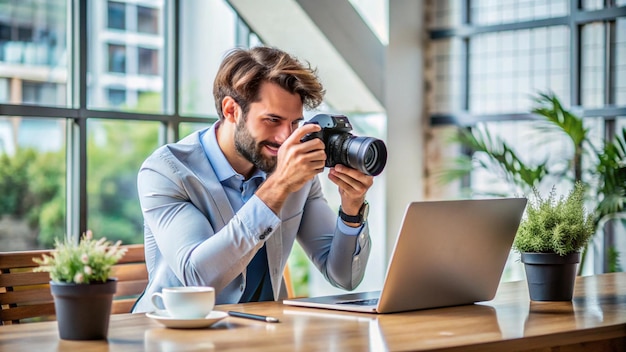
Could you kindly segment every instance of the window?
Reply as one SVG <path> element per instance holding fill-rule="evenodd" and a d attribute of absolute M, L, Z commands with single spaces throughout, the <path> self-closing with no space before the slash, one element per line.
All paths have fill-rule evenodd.
<path fill-rule="evenodd" d="M 155 49 L 151 49 L 139 47 L 138 50 L 138 73 L 145 75 L 159 75 L 159 70 L 158 58 L 159 52 Z"/>
<path fill-rule="evenodd" d="M 55 105 L 60 99 L 61 101 L 65 98 L 57 96 L 63 93 L 56 84 L 47 82 L 36 82 L 22 81 L 22 102 L 25 104 L 36 104 Z"/>
<path fill-rule="evenodd" d="M 603 8 L 604 2 L 603 0 L 583 0 L 582 3 L 582 8 L 585 10 L 597 10 Z"/>
<path fill-rule="evenodd" d="M 626 105 L 626 18 L 618 18 L 615 24 L 615 35 L 611 41 L 612 52 L 614 52 L 616 56 L 612 63 L 612 66 L 610 71 L 614 73 L 611 80 L 611 84 L 612 96 L 609 97 L 615 104 L 621 106 Z"/>
<path fill-rule="evenodd" d="M 549 2 L 538 0 L 491 1 L 489 0 L 472 0 L 470 4 L 471 19 L 473 24 L 484 25 L 508 23 L 542 19 L 567 15 L 569 5 L 567 0 L 554 0 Z"/>
<path fill-rule="evenodd" d="M 113 29 L 117 29 L 122 30 L 126 29 L 126 4 L 118 2 L 109 1 L 107 5 L 107 12 L 108 28 Z"/>
<path fill-rule="evenodd" d="M 126 48 L 124 45 L 110 44 L 108 46 L 108 58 L 109 62 L 108 67 L 109 72 L 120 73 L 126 73 Z"/>
<path fill-rule="evenodd" d="M 62 237 L 66 230 L 66 195 L 65 191 L 66 169 L 65 120 L 54 118 L 29 118 L 17 116 L 0 117 L 0 247 L 3 251 L 51 248 L 55 238 Z"/>
<path fill-rule="evenodd" d="M 440 40 L 433 43 L 433 68 L 434 74 L 433 78 L 436 83 L 434 86 L 433 103 L 431 107 L 432 111 L 436 112 L 459 111 L 463 108 L 460 83 L 462 82 L 460 61 L 462 58 L 460 55 L 461 45 L 461 41 L 455 38 Z"/>
<path fill-rule="evenodd" d="M 0 103 L 9 101 L 9 79 L 5 78 L 0 78 Z"/>
<path fill-rule="evenodd" d="M 625 1 L 579 0 L 557 0 L 553 1 L 525 0 L 492 1 L 488 0 L 431 0 L 428 27 L 432 41 L 429 56 L 432 68 L 429 75 L 432 88 L 428 109 L 433 124 L 446 124 L 457 121 L 472 127 L 488 131 L 491 135 L 503 139 L 528 165 L 546 160 L 551 167 L 561 167 L 567 171 L 567 165 L 560 165 L 557 156 L 572 154 L 571 142 L 559 136 L 539 142 L 530 111 L 535 105 L 533 98 L 538 92 L 553 92 L 566 107 L 582 117 L 596 148 L 600 148 L 605 138 L 619 132 L 623 126 L 615 116 L 623 116 L 626 112 L 626 34 L 624 7 L 614 11 L 610 7 L 625 6 Z M 502 194 L 515 195 L 516 190 L 501 177 L 477 168 L 463 184 L 469 194 Z M 597 271 L 604 259 L 607 248 L 596 248 L 588 253 L 592 264 L 586 265 L 587 272 Z M 624 226 L 617 226 L 615 233 L 603 233 L 605 243 L 615 243 L 615 238 L 624 237 Z M 507 279 L 518 279 L 520 274 L 512 261 L 507 267 Z M 573 173 L 554 181 L 565 192 Z M 594 161 L 586 154 L 582 161 L 583 166 L 592 167 Z M 475 157 L 484 162 L 478 152 Z"/>
<path fill-rule="evenodd" d="M 590 23 L 584 25 L 581 32 L 582 48 L 581 67 L 582 65 L 581 80 L 581 104 L 586 107 L 598 107 L 604 105 L 605 93 L 603 88 L 604 76 L 604 59 L 606 43 L 604 33 L 605 29 L 603 23 Z"/>
<path fill-rule="evenodd" d="M 108 97 L 109 105 L 112 107 L 119 107 L 125 103 L 126 99 L 126 89 L 110 88 L 108 90 Z"/>
<path fill-rule="evenodd" d="M 90 119 L 87 128 L 88 136 L 91 141 L 88 146 L 87 173 L 89 177 L 87 181 L 88 216 L 87 227 L 93 231 L 95 235 L 121 240 L 125 243 L 143 243 L 143 219 L 137 194 L 137 170 L 148 155 L 158 147 L 159 123 L 155 122 L 97 119 Z"/>
<path fill-rule="evenodd" d="M 143 6 L 137 6 L 137 31 L 143 33 L 154 34 L 158 34 L 159 30 L 158 25 L 159 21 L 157 9 Z"/>
<path fill-rule="evenodd" d="M 244 24 L 225 1 L 186 0 L 180 3 L 163 0 L 141 1 L 149 5 L 142 6 L 136 1 L 87 0 L 75 3 L 87 5 L 88 18 L 80 18 L 78 7 L 66 7 L 71 1 L 11 1 L 3 3 L 0 18 L 0 150 L 0 247 L 2 251 L 51 248 L 54 238 L 79 234 L 89 228 L 97 236 L 134 244 L 143 240 L 142 216 L 136 195 L 136 172 L 147 155 L 165 142 L 179 139 L 181 133 L 188 133 L 189 126 L 208 126 L 215 121 L 210 90 L 211 72 L 216 69 L 225 50 L 237 46 L 247 46 L 257 38 L 251 32 L 247 38 L 236 38 L 237 25 Z M 184 79 L 164 80 L 164 67 L 184 67 L 189 77 L 202 77 L 197 86 Z M 182 32 L 191 34 L 182 38 L 169 26 L 160 26 L 170 14 L 164 12 L 179 3 L 181 17 L 176 20 Z M 72 59 L 82 53 L 81 45 L 87 45 L 84 72 L 69 70 Z M 172 101 L 186 102 L 183 92 L 194 92 L 195 109 L 179 106 L 177 111 Z M 175 46 L 170 40 L 181 43 L 180 63 L 166 51 Z M 87 29 L 88 37 L 82 44 L 77 35 L 81 29 Z M 76 28 L 71 28 L 68 16 L 79 19 Z M 92 17 L 103 13 L 108 17 L 101 22 Z M 179 81 L 181 85 L 175 90 L 171 83 Z M 72 46 L 67 46 L 66 37 L 71 37 Z"/>
<path fill-rule="evenodd" d="M 6 89 L 0 96 L 0 103 L 10 102 L 14 104 L 25 103 L 39 105 L 49 105 L 57 107 L 67 106 L 67 79 L 69 68 L 67 53 L 67 1 L 31 1 L 27 2 L 15 1 L 4 1 L 0 7 L 0 79 L 7 80 Z"/>
<path fill-rule="evenodd" d="M 212 94 L 212 84 L 220 61 L 227 50 L 235 46 L 238 40 L 251 40 L 252 35 L 238 37 L 236 31 L 224 31 L 223 28 L 236 28 L 241 25 L 245 26 L 225 1 L 213 1 L 193 0 L 181 2 L 181 14 L 185 18 L 198 20 L 187 22 L 184 38 L 180 43 L 181 47 L 180 53 L 181 93 L 178 98 L 182 113 L 193 116 L 207 114 L 216 116 L 216 112 Z M 207 21 L 198 17 L 204 12 L 212 14 L 213 21 Z"/>
<path fill-rule="evenodd" d="M 528 95 L 532 92 L 548 89 L 556 93 L 564 103 L 569 103 L 569 50 L 568 29 L 562 26 L 514 31 L 496 32 L 477 35 L 470 40 L 469 49 L 469 110 L 476 114 L 490 114 L 520 112 L 528 108 Z"/>
<path fill-rule="evenodd" d="M 11 39 L 11 27 L 9 24 L 0 22 L 0 41 L 4 42 L 5 41 L 10 41 Z"/>
<path fill-rule="evenodd" d="M 18 26 L 17 29 L 17 40 L 23 42 L 32 42 L 33 40 L 33 31 L 32 27 L 28 26 Z"/>

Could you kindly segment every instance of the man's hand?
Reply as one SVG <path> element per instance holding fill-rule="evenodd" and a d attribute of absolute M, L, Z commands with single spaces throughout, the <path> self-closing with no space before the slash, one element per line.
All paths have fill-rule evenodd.
<path fill-rule="evenodd" d="M 341 198 L 341 205 L 343 212 L 349 215 L 357 215 L 361 207 L 365 200 L 366 193 L 373 184 L 373 177 L 362 173 L 359 171 L 340 164 L 338 164 L 329 170 L 329 179 L 338 186 L 339 191 Z"/>
<path fill-rule="evenodd" d="M 305 124 L 294 131 L 285 141 L 278 150 L 276 169 L 257 190 L 256 195 L 262 200 L 277 214 L 278 214 L 286 198 L 289 194 L 300 190 L 302 186 L 316 175 L 323 171 L 326 159 L 325 146 L 323 142 L 317 138 L 304 142 L 300 142 L 304 136 L 310 133 L 319 131 L 321 129 L 319 125 L 315 124 Z"/>

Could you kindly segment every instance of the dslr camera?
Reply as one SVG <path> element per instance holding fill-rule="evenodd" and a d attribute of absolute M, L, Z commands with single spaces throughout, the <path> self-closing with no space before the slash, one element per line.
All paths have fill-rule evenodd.
<path fill-rule="evenodd" d="M 368 175 L 376 176 L 382 172 L 386 164 L 387 158 L 387 150 L 383 141 L 372 137 L 353 136 L 350 132 L 352 127 L 347 117 L 343 115 L 318 114 L 304 124 L 317 124 L 321 126 L 321 130 L 316 132 L 305 135 L 301 140 L 303 142 L 317 138 L 321 139 L 325 145 L 325 151 L 327 158 L 325 164 L 326 167 L 332 167 L 339 163 L 350 167 Z"/>

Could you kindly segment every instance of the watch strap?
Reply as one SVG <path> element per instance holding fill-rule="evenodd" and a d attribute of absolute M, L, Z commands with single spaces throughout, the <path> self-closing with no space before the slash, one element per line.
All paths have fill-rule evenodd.
<path fill-rule="evenodd" d="M 353 215 L 349 215 L 343 212 L 340 206 L 339 213 L 339 217 L 344 221 L 350 223 L 361 223 L 362 221 L 362 214 Z"/>
<path fill-rule="evenodd" d="M 364 203 L 361 207 L 357 215 L 349 215 L 343 212 L 343 211 L 340 205 L 339 212 L 339 217 L 344 221 L 348 223 L 363 223 L 365 219 L 364 218 L 364 208 L 366 207 L 366 203 Z"/>

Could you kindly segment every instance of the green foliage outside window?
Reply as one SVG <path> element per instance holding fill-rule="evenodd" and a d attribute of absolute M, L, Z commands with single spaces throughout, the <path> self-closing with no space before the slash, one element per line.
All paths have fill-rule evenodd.
<path fill-rule="evenodd" d="M 28 212 L 29 206 L 26 201 L 28 192 L 28 177 L 29 165 L 31 165 L 37 156 L 35 150 L 23 150 L 19 149 L 15 155 L 15 157 L 11 157 L 5 154 L 0 155 L 0 193 L 3 197 L 0 197 L 0 215 L 8 214 L 20 217 L 24 216 Z"/>
<path fill-rule="evenodd" d="M 158 145 L 159 124 L 130 121 L 108 120 L 94 120 L 93 125 L 104 138 L 96 138 L 93 134 L 88 137 L 87 158 L 88 227 L 100 237 L 105 237 L 113 241 L 121 240 L 124 244 L 135 243 L 143 243 L 143 219 L 137 196 L 136 178 L 139 167 L 143 161 Z M 0 154 L 0 217 L 6 215 L 27 221 L 28 225 L 38 233 L 38 247 L 51 248 L 57 239 L 62 241 L 66 235 L 66 188 L 65 183 L 66 165 L 65 146 L 56 152 L 40 151 L 30 148 L 18 148 L 13 155 Z M 161 98 L 148 94 L 140 102 L 141 106 L 152 105 Z"/>
<path fill-rule="evenodd" d="M 143 243 L 143 219 L 137 193 L 137 174 L 142 163 L 158 146 L 159 123 L 112 120 L 96 120 L 89 129 L 87 159 L 88 228 L 100 237 L 105 237 L 113 241 L 121 240 L 125 244 Z M 162 94 L 155 92 L 145 92 L 140 95 L 136 106 L 123 108 L 126 111 L 157 111 L 162 103 Z"/>
<path fill-rule="evenodd" d="M 157 146 L 158 125 L 139 124 L 138 128 L 130 128 L 115 121 L 103 121 L 100 126 L 106 133 L 107 142 L 99 146 L 94 142 L 95 138 L 89 138 L 87 181 L 89 207 L 88 212 L 88 227 L 99 235 L 115 241 L 120 240 L 124 243 L 143 243 L 143 220 L 137 197 L 136 182 L 137 171 L 144 159 Z M 0 216 L 7 215 L 26 220 L 31 228 L 38 230 L 38 241 L 41 248 L 51 248 L 57 239 L 63 239 L 66 233 L 65 226 L 65 151 L 43 152 L 32 149 L 19 149 L 14 155 L 0 154 Z"/>
<path fill-rule="evenodd" d="M 4 154 L 0 155 L 0 216 L 10 216 L 26 220 L 30 227 L 39 229 L 39 242 L 41 247 L 51 247 L 56 238 L 60 239 L 64 238 L 65 218 L 65 170 L 64 153 L 60 151 L 56 152 L 39 152 L 33 149 L 22 149 L 17 150 L 15 154 L 11 156 Z"/>
<path fill-rule="evenodd" d="M 157 146 L 158 130 L 158 124 L 111 121 L 96 121 L 98 131 L 104 135 L 105 141 L 101 141 L 93 136 L 88 137 L 88 165 L 87 176 L 88 210 L 88 228 L 100 236 L 115 241 L 120 240 L 124 243 L 143 243 L 143 218 L 138 200 L 136 179 L 139 168 L 143 161 Z"/>

